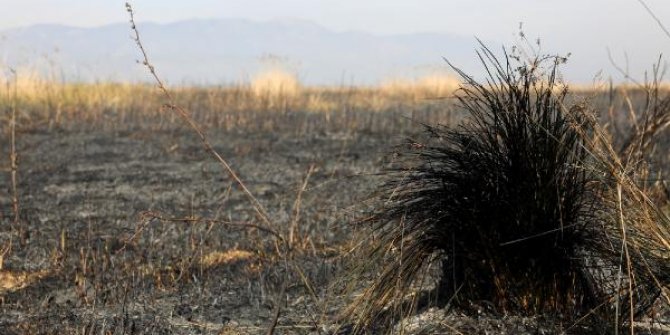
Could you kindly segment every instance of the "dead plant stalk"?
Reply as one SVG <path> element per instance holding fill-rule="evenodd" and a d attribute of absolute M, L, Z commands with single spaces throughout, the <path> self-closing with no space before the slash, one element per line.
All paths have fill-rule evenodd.
<path fill-rule="evenodd" d="M 177 113 L 189 126 L 192 130 L 196 132 L 207 152 L 216 159 L 223 168 L 240 187 L 248 198 L 260 218 L 268 227 L 272 226 L 267 213 L 255 196 L 251 192 L 242 181 L 230 165 L 212 146 L 201 127 L 191 116 L 189 112 L 177 104 L 172 94 L 166 87 L 158 75 L 149 59 L 146 51 L 143 46 L 134 18 L 134 13 L 130 3 L 126 3 L 126 8 L 130 16 L 131 29 L 134 34 L 133 39 L 138 47 L 143 57 L 142 64 L 146 66 L 164 97 L 169 102 L 163 106 Z"/>
<path fill-rule="evenodd" d="M 19 205 L 17 181 L 18 177 L 18 155 L 16 149 L 16 120 L 18 88 L 17 75 L 16 70 L 10 69 L 14 79 L 13 92 L 11 100 L 10 98 L 11 104 L 10 135 L 10 160 L 12 203 L 13 215 L 14 213 L 13 222 L 14 226 L 17 227 L 19 223 Z M 7 92 L 10 92 L 9 88 Z"/>
<path fill-rule="evenodd" d="M 301 186 L 297 194 L 296 199 L 294 203 L 294 216 L 290 227 L 289 238 L 289 243 L 292 247 L 296 241 L 296 236 L 298 232 L 298 228 L 300 216 L 300 211 L 301 205 L 302 195 L 306 189 L 311 175 L 314 171 L 315 167 L 313 163 L 309 168 Z"/>

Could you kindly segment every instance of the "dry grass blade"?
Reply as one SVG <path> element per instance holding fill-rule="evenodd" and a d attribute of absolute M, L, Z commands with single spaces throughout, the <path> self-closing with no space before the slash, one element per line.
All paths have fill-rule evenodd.
<path fill-rule="evenodd" d="M 11 103 L 10 130 L 9 128 L 10 136 L 10 162 L 11 184 L 11 188 L 12 208 L 14 215 L 13 220 L 14 228 L 18 230 L 20 212 L 19 208 L 18 183 L 18 156 L 16 148 L 16 132 L 17 114 L 18 92 L 17 72 L 13 69 L 9 69 L 13 76 L 13 89 L 10 89 L 10 82 L 7 83 L 8 86 L 7 93 L 13 95 L 8 99 Z"/>
<path fill-rule="evenodd" d="M 289 245 L 293 246 L 296 242 L 298 232 L 300 216 L 301 203 L 302 195 L 306 189 L 310 178 L 315 169 L 315 165 L 313 163 L 309 168 L 305 177 L 299 189 L 293 206 L 293 210 L 294 214 L 290 225 L 289 236 Z"/>

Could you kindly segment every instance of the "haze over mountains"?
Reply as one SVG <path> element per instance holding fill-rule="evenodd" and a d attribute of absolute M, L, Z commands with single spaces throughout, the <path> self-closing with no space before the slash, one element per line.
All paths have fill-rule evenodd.
<path fill-rule="evenodd" d="M 440 73 L 451 73 L 443 57 L 470 73 L 482 73 L 475 51 L 478 46 L 475 37 L 433 33 L 420 33 L 401 35 L 376 35 L 363 32 L 333 32 L 309 21 L 291 19 L 258 22 L 241 19 L 195 19 L 167 24 L 143 23 L 138 24 L 143 42 L 160 75 L 172 83 L 221 84 L 247 81 L 256 74 L 269 69 L 280 68 L 296 73 L 302 82 L 308 84 L 373 84 L 391 78 L 405 78 Z M 37 25 L 0 32 L 0 63 L 19 69 L 34 68 L 55 73 L 57 77 L 69 81 L 113 80 L 118 81 L 144 81 L 149 79 L 145 69 L 135 62 L 141 57 L 132 39 L 129 23 L 120 23 L 94 28 L 80 28 L 57 25 Z M 588 80 L 597 69 L 587 69 L 582 79 Z M 499 51 L 502 42 L 486 42 Z"/>

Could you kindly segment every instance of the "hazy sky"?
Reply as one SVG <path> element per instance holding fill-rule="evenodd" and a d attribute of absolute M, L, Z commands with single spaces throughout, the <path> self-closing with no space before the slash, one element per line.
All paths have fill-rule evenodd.
<path fill-rule="evenodd" d="M 361 30 L 379 33 L 405 33 L 421 31 L 450 32 L 500 38 L 513 33 L 518 22 L 524 22 L 528 29 L 538 34 L 574 38 L 605 37 L 609 40 L 615 41 L 640 36 L 655 38 L 661 37 L 659 29 L 637 0 L 565 0 L 559 1 L 533 0 L 351 0 L 137 0 L 131 2 L 138 14 L 140 20 L 167 22 L 193 18 L 237 17 L 259 20 L 287 17 L 309 19 L 335 30 Z M 123 1 L 109 0 L 1 0 L 0 29 L 29 25 L 37 23 L 59 23 L 80 26 L 94 26 L 127 20 Z M 645 0 L 660 19 L 670 26 L 670 0 Z"/>
<path fill-rule="evenodd" d="M 382 34 L 434 31 L 452 33 L 509 43 L 518 30 L 519 22 L 523 22 L 526 34 L 532 38 L 540 37 L 546 50 L 553 52 L 573 52 L 577 58 L 580 52 L 590 57 L 579 61 L 600 64 L 607 61 L 607 48 L 622 64 L 626 54 L 633 66 L 631 71 L 640 73 L 642 66 L 648 69 L 660 53 L 670 54 L 670 37 L 666 36 L 637 0 L 564 0 L 560 1 L 536 0 L 360 0 L 136 0 L 131 2 L 136 11 L 138 21 L 168 22 L 192 18 L 206 18 L 229 17 L 265 20 L 291 17 L 311 20 L 335 31 L 358 30 Z M 95 26 L 128 20 L 123 1 L 111 0 L 0 0 L 0 30 L 39 23 L 58 23 L 79 26 Z M 670 0 L 645 0 L 663 23 L 670 28 Z"/>

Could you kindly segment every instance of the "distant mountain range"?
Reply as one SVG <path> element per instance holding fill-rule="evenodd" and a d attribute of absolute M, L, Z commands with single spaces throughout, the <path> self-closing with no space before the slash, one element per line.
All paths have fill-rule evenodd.
<path fill-rule="evenodd" d="M 468 71 L 481 71 L 474 51 L 478 46 L 475 37 L 432 33 L 420 33 L 401 35 L 378 35 L 362 32 L 334 32 L 306 20 L 281 20 L 258 22 L 240 19 L 195 19 L 166 24 L 146 23 L 138 24 L 143 42 L 153 63 L 161 75 L 172 83 L 219 84 L 246 81 L 264 70 L 280 68 L 296 73 L 302 82 L 309 84 L 372 84 L 388 78 L 413 77 L 441 72 L 446 74 L 450 70 L 443 57 Z M 132 39 L 129 24 L 114 24 L 93 28 L 81 28 L 58 25 L 39 25 L 0 31 L 0 63 L 20 69 L 34 68 L 55 73 L 57 77 L 72 81 L 115 80 L 120 81 L 140 81 L 149 79 L 145 69 L 135 62 L 141 56 Z"/>

